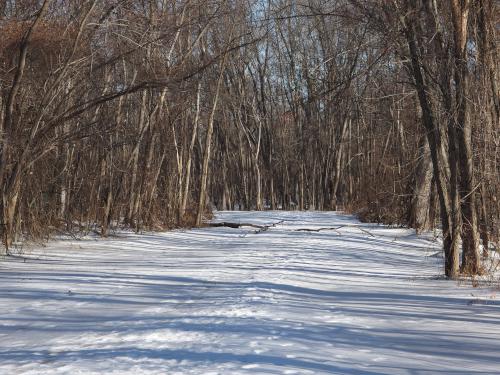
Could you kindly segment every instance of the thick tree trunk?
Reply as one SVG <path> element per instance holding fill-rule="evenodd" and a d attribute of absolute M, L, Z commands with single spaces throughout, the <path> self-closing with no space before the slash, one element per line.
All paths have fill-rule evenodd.
<path fill-rule="evenodd" d="M 13 240 L 15 236 L 15 216 L 19 194 L 20 187 L 19 183 L 17 183 L 9 189 L 9 195 L 5 199 L 4 213 L 5 223 L 4 244 L 7 255 L 12 244 Z"/>
<path fill-rule="evenodd" d="M 427 138 L 424 137 L 419 148 L 420 152 L 420 157 L 415 174 L 415 185 L 413 193 L 410 218 L 410 226 L 414 228 L 417 233 L 427 230 L 431 228 L 430 215 L 431 194 L 433 177 L 432 168 L 432 162 Z"/>
<path fill-rule="evenodd" d="M 485 257 L 489 257 L 488 249 L 489 251 L 489 234 L 488 229 L 489 225 L 485 201 L 485 192 L 484 185 L 485 184 L 481 183 L 480 198 L 479 202 L 480 206 L 480 220 L 479 227 L 481 242 L 482 240 L 483 251 L 482 255 Z"/>
<path fill-rule="evenodd" d="M 437 126 L 427 92 L 427 88 L 422 73 L 420 60 L 415 38 L 414 25 L 405 25 L 405 33 L 409 47 L 411 63 L 411 70 L 415 83 L 420 104 L 422 111 L 422 122 L 427 134 L 430 149 L 434 175 L 440 203 L 440 210 L 443 233 L 443 247 L 445 255 L 445 275 L 451 278 L 457 278 L 459 270 L 459 263 L 458 240 L 456 236 L 456 226 L 452 219 L 450 195 L 447 185 L 444 170 L 449 164 L 445 154 L 441 152 L 442 146 L 440 130 Z"/>
<path fill-rule="evenodd" d="M 462 224 L 462 272 L 470 274 L 480 273 L 479 239 L 477 229 L 477 217 L 474 192 L 475 188 L 472 145 L 471 125 L 469 117 L 469 107 L 467 102 L 468 88 L 468 77 L 467 54 L 466 48 L 467 44 L 468 17 L 470 8 L 470 0 L 450 0 L 453 26 L 455 73 L 454 78 L 456 89 L 456 116 L 455 125 L 459 156 L 457 161 L 460 167 L 459 184 L 459 193 L 461 202 Z"/>
<path fill-rule="evenodd" d="M 471 124 L 466 118 L 467 107 L 465 93 L 467 84 L 463 82 L 461 103 L 459 105 L 459 123 L 457 127 L 457 132 L 460 154 L 458 162 L 460 167 L 459 192 L 461 201 L 462 223 L 462 271 L 468 274 L 478 274 L 481 270 L 479 248 L 479 238 L 477 228 L 477 214 L 475 204 L 475 188 L 473 166 L 473 161 L 471 131 Z"/>

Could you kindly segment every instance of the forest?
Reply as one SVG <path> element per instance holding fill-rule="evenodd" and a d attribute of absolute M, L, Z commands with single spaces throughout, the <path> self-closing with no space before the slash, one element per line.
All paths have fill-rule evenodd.
<path fill-rule="evenodd" d="M 444 272 L 449 278 L 483 273 L 482 261 L 500 242 L 500 203 L 497 195 L 500 187 L 500 106 L 498 41 L 500 6 L 492 0 L 0 0 L 0 229 L 4 253 L 21 240 L 45 240 L 60 233 L 95 232 L 104 238 L 118 228 L 131 228 L 137 231 L 202 226 L 213 210 L 295 210 L 342 211 L 354 213 L 364 221 L 414 228 L 419 232 L 440 229 L 443 236 Z"/>

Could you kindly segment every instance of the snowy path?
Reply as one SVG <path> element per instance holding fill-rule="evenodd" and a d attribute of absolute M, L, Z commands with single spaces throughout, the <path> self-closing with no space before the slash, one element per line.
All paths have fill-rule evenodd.
<path fill-rule="evenodd" d="M 441 271 L 438 256 L 439 246 L 426 238 L 413 236 L 412 232 L 362 224 L 350 217 L 329 213 L 263 212 L 219 213 L 218 220 L 264 223 L 285 222 L 257 235 L 254 228 L 214 228 L 145 235 L 121 234 L 119 238 L 58 241 L 26 254 L 27 259 L 13 258 L 0 261 L 0 374 L 313 374 L 445 374 L 500 373 L 500 304 L 493 290 L 472 288 L 437 278 Z M 295 229 L 329 227 L 347 225 L 335 231 L 305 232 Z"/>

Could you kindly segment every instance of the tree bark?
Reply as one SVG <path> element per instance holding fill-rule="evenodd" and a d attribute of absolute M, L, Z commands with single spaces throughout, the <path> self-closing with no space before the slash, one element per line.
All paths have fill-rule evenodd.
<path fill-rule="evenodd" d="M 420 157 L 415 174 L 415 185 L 413 193 L 411 211 L 410 226 L 414 228 L 417 233 L 430 229 L 431 225 L 429 216 L 430 212 L 431 197 L 432 181 L 433 177 L 432 168 L 432 162 L 427 138 L 424 138 L 419 149 Z"/>
<path fill-rule="evenodd" d="M 459 270 L 459 262 L 458 241 L 455 235 L 456 233 L 454 223 L 452 219 L 450 196 L 446 181 L 445 173 L 442 168 L 445 168 L 449 163 L 446 159 L 445 155 L 441 152 L 442 146 L 440 131 L 436 123 L 429 98 L 427 93 L 427 89 L 423 75 L 420 59 L 415 39 L 414 25 L 406 25 L 406 21 L 403 21 L 405 33 L 410 53 L 411 66 L 411 70 L 414 80 L 422 112 L 422 122 L 426 132 L 430 149 L 434 176 L 436 183 L 440 205 L 440 211 L 443 230 L 443 245 L 445 256 L 445 274 L 450 278 L 457 278 Z"/>
<path fill-rule="evenodd" d="M 477 214 L 475 204 L 475 188 L 472 143 L 472 129 L 469 117 L 468 94 L 468 74 L 466 45 L 467 41 L 468 19 L 470 0 L 449 0 L 451 5 L 454 36 L 454 54 L 455 70 L 454 79 L 456 87 L 456 103 L 457 109 L 455 124 L 459 155 L 458 162 L 460 167 L 459 182 L 459 193 L 461 201 L 462 225 L 462 272 L 469 274 L 476 274 L 480 272 L 479 238 L 477 230 Z"/>

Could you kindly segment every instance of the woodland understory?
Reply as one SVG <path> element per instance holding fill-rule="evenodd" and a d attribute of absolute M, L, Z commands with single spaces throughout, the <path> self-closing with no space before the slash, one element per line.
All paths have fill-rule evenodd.
<path fill-rule="evenodd" d="M 499 126 L 500 111 L 498 55 L 499 5 L 493 0 L 141 0 L 0 0 L 0 228 L 5 253 L 17 241 L 48 238 L 60 232 L 95 231 L 106 237 L 116 226 L 127 226 L 139 231 L 203 225 L 203 221 L 213 208 L 220 210 L 343 210 L 357 214 L 362 220 L 411 227 L 419 231 L 441 228 L 443 237 L 444 271 L 448 277 L 482 274 L 482 258 L 498 250 L 500 221 Z"/>

